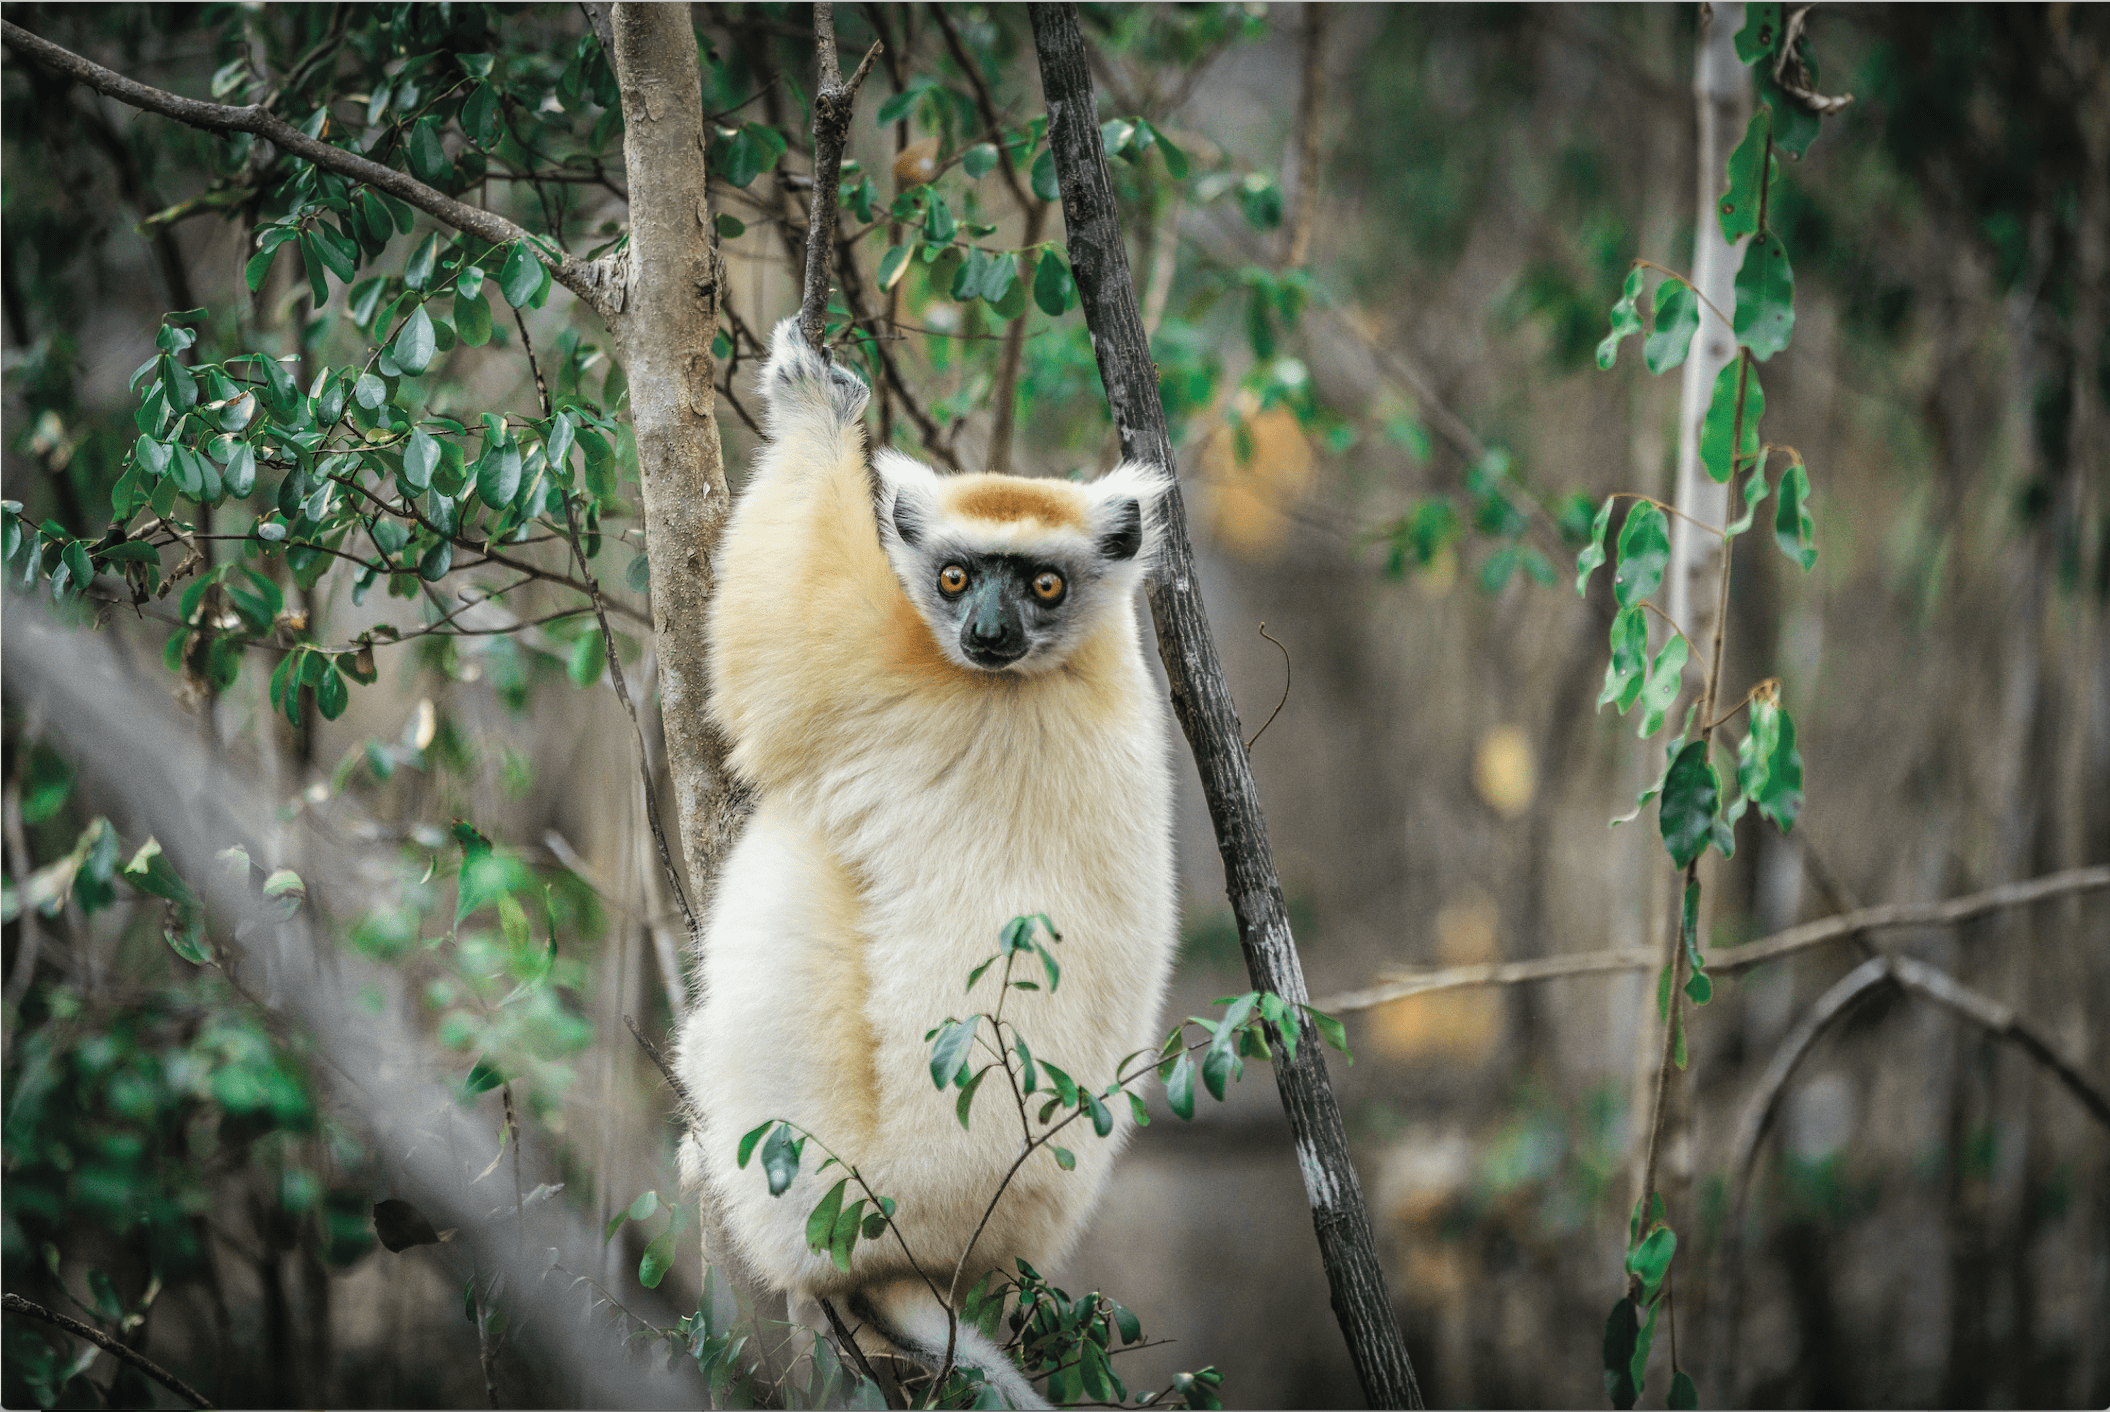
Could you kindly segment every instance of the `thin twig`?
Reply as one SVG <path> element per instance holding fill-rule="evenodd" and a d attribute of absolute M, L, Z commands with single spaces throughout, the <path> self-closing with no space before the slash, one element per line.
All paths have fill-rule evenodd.
<path fill-rule="evenodd" d="M 1264 621 L 1259 624 L 1259 635 L 1278 647 L 1285 659 L 1285 681 L 1281 697 L 1273 711 L 1263 724 L 1244 745 L 1249 753 L 1253 746 L 1278 715 L 1285 705 L 1291 690 L 1292 676 L 1291 656 L 1286 646 L 1267 633 Z"/>
<path fill-rule="evenodd" d="M 1995 911 L 2032 904 L 2067 895 L 2110 889 L 2110 864 L 2070 870 L 1934 903 L 1880 905 L 1827 917 L 1716 954 L 1707 961 L 1710 976 L 1752 968 L 1825 943 L 1872 931 L 1955 925 Z M 1431 970 L 1381 972 L 1369 986 L 1316 1001 L 1316 1007 L 1329 1014 L 1366 1010 L 1412 995 L 1461 988 L 1513 984 L 1615 971 L 1642 970 L 1660 962 L 1660 956 L 1647 948 L 1622 948 L 1506 963 L 1480 964 Z"/>
<path fill-rule="evenodd" d="M 600 628 L 611 684 L 630 721 L 636 743 L 647 820 L 669 885 L 691 938 L 699 929 L 678 869 L 674 864 L 662 821 L 644 733 L 621 666 L 615 635 L 609 625 L 603 593 L 588 565 L 584 551 L 576 504 L 570 491 L 560 486 L 571 549 Z M 521 310 L 513 310 L 546 417 L 553 415 L 546 383 L 539 368 Z"/>
<path fill-rule="evenodd" d="M 881 1381 L 830 1300 L 823 1298 L 819 1302 L 840 1347 L 845 1350 L 861 1375 L 879 1389 L 889 1408 L 898 1406 L 892 1395 Z"/>
<path fill-rule="evenodd" d="M 694 1129 L 700 1132 L 703 1126 L 703 1112 L 684 1083 L 673 1070 L 658 1048 L 645 1036 L 633 1018 L 626 1014 L 624 1018 L 625 1024 L 673 1091 Z"/>
<path fill-rule="evenodd" d="M 8 1292 L 0 1300 L 6 1311 L 43 1321 L 90 1342 L 159 1382 L 196 1408 L 207 1408 L 214 1405 L 182 1379 L 118 1341 L 87 1325 Z"/>

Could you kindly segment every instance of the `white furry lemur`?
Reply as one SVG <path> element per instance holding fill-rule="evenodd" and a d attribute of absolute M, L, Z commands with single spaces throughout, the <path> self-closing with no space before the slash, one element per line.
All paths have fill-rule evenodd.
<path fill-rule="evenodd" d="M 681 1027 L 677 1067 L 703 1118 L 683 1148 L 684 1177 L 705 1187 L 733 1259 L 792 1300 L 794 1318 L 817 1325 L 819 1299 L 834 1299 L 872 1352 L 896 1352 L 936 1369 L 947 1349 L 948 1314 L 890 1238 L 857 1244 L 848 1274 L 806 1246 L 807 1215 L 840 1174 L 807 1162 L 789 1192 L 772 1198 L 759 1171 L 735 1166 L 740 1135 L 773 1118 L 806 1127 L 898 1204 L 895 1220 L 918 1261 L 943 1285 L 1022 1144 L 994 1089 L 967 1131 L 931 1081 L 929 1031 L 947 1016 L 994 1008 L 994 980 L 963 995 L 967 972 L 994 952 L 1007 919 L 1045 912 L 1061 931 L 1061 983 L 1006 1008 L 1034 1049 L 1096 1087 L 1112 1078 L 1122 1057 L 1152 1046 L 1176 935 L 1166 711 L 1143 659 L 1132 599 L 1158 542 L 1164 473 L 1126 464 L 1087 484 L 979 473 L 947 477 L 889 448 L 864 464 L 863 382 L 810 350 L 789 318 L 778 326 L 760 384 L 769 436 L 728 526 L 711 617 L 710 712 L 731 738 L 730 768 L 757 790 L 759 804 L 724 867 L 700 949 L 702 1004 Z M 1128 1123 L 1075 1145 L 1075 1171 L 1062 1171 L 1045 1146 L 1013 1178 L 962 1275 L 962 1295 L 985 1273 L 1062 1258 L 1102 1189 Z M 1003 1353 L 961 1324 L 956 1359 L 979 1368 L 1016 1406 L 1045 1405 Z"/>

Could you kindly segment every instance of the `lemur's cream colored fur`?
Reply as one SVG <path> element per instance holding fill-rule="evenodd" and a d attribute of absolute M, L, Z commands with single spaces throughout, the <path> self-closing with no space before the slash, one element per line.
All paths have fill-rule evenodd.
<path fill-rule="evenodd" d="M 771 1118 L 797 1122 L 857 1166 L 874 1191 L 894 1198 L 901 1235 L 942 1287 L 1023 1142 L 1007 1086 L 983 1085 L 967 1132 L 930 1078 L 927 1032 L 947 1017 L 996 1008 L 998 966 L 966 992 L 968 971 L 992 954 L 1008 918 L 1045 912 L 1061 930 L 1059 989 L 1012 993 L 1004 1009 L 1035 1051 L 1095 1088 L 1111 1080 L 1121 1057 L 1152 1046 L 1176 938 L 1167 712 L 1143 660 L 1133 592 L 1150 560 L 1163 481 L 1156 471 L 1124 466 L 1089 484 L 989 475 L 944 477 L 892 450 L 864 465 L 861 382 L 809 352 L 787 319 L 761 378 L 770 435 L 729 523 L 711 617 L 711 712 L 732 739 L 731 768 L 757 789 L 759 805 L 725 865 L 701 944 L 701 1003 L 679 1034 L 677 1069 L 702 1111 L 702 1129 L 683 1146 L 684 1175 L 705 1185 L 741 1263 L 800 1307 L 839 1297 L 900 1343 L 944 1346 L 945 1316 L 891 1237 L 858 1244 L 848 1274 L 806 1247 L 806 1217 L 841 1171 L 822 1172 L 812 1145 L 794 1186 L 773 1198 L 758 1164 L 735 1167 L 739 1136 Z M 1000 671 L 968 665 L 952 632 L 932 629 L 937 543 L 1070 563 L 1070 608 L 1057 641 Z M 958 1285 L 963 1294 L 984 1272 L 1059 1260 L 1078 1234 L 1128 1133 L 1124 1103 L 1109 1139 L 1073 1127 L 1074 1172 L 1041 1150 L 1014 1177 Z M 982 1365 L 1016 1402 L 1033 1394 L 995 1350 L 970 1337 L 960 1361 Z M 1123 560 L 1094 553 L 1108 527 L 1141 511 L 1141 550 Z"/>

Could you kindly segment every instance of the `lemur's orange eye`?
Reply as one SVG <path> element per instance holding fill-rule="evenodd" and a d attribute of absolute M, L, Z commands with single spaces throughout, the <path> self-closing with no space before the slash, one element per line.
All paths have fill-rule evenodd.
<path fill-rule="evenodd" d="M 968 576 L 964 568 L 956 564 L 948 564 L 941 570 L 938 580 L 941 591 L 950 594 L 957 594 L 963 591 L 967 585 Z"/>
<path fill-rule="evenodd" d="M 1043 571 L 1035 577 L 1032 583 L 1033 593 L 1043 602 L 1052 604 L 1060 600 L 1064 593 L 1066 585 L 1061 575 L 1052 571 Z"/>

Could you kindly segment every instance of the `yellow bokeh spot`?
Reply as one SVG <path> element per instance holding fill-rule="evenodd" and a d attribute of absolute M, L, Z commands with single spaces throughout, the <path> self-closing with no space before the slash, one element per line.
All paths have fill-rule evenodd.
<path fill-rule="evenodd" d="M 1471 1064 L 1484 1059 L 1498 1038 L 1502 1012 L 1501 992 L 1491 989 L 1469 989 L 1410 996 L 1386 1004 L 1372 1014 L 1378 1049 L 1388 1057 L 1401 1059 L 1440 1056 Z M 1476 889 L 1440 909 L 1435 920 L 1437 962 L 1446 967 L 1499 960 L 1499 909 L 1494 900 Z"/>
<path fill-rule="evenodd" d="M 1517 818 L 1529 807 L 1535 794 L 1536 782 L 1534 753 L 1530 742 L 1522 729 L 1512 724 L 1492 728 L 1482 738 L 1475 754 L 1473 783 L 1480 797 L 1498 814 L 1505 818 Z"/>
<path fill-rule="evenodd" d="M 1196 502 L 1214 541 L 1233 554 L 1248 560 L 1265 561 L 1274 557 L 1289 526 L 1288 511 L 1308 488 L 1314 472 L 1311 446 L 1294 414 L 1283 406 L 1260 411 L 1257 399 L 1247 391 L 1236 402 L 1209 434 L 1202 451 L 1202 478 L 1196 489 Z"/>

